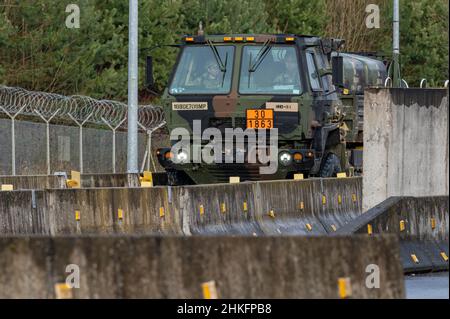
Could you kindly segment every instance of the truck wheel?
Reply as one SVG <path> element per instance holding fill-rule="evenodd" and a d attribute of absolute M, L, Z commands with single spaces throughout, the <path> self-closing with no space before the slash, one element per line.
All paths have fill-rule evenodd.
<path fill-rule="evenodd" d="M 337 173 L 341 172 L 341 169 L 340 160 L 337 155 L 333 154 L 334 153 L 329 153 L 323 163 L 319 172 L 319 176 L 322 177 L 332 177 L 337 176 Z"/>
<path fill-rule="evenodd" d="M 169 186 L 177 186 L 190 185 L 194 184 L 192 181 L 184 172 L 180 171 L 175 171 L 169 170 L 171 171 L 167 171 L 168 183 Z"/>
<path fill-rule="evenodd" d="M 179 183 L 177 173 L 176 171 L 167 171 L 168 183 L 169 186 L 177 186 Z"/>

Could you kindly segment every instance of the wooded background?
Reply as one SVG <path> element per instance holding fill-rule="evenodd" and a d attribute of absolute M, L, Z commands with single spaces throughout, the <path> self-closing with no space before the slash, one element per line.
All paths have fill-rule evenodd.
<path fill-rule="evenodd" d="M 0 0 L 0 84 L 71 95 L 81 94 L 99 98 L 126 100 L 127 91 L 128 0 L 71 0 L 65 1 L 43 0 Z M 180 0 L 139 0 L 139 45 L 141 49 L 163 44 L 179 43 L 183 34 L 197 32 L 199 21 L 203 22 L 206 33 L 273 33 L 277 32 L 339 37 L 347 40 L 346 51 L 378 51 L 390 53 L 392 38 L 392 0 Z M 411 86 L 418 86 L 420 78 L 427 78 L 429 85 L 441 86 L 448 77 L 448 0 L 401 0 L 401 60 L 404 77 Z M 155 61 L 155 75 L 158 91 L 162 91 L 165 86 L 177 52 L 173 47 L 151 51 Z M 71 3 L 77 4 L 81 10 L 80 29 L 68 29 L 65 24 L 66 16 L 65 7 Z M 366 7 L 370 3 L 379 4 L 381 17 L 379 29 L 367 29 L 365 25 Z M 141 50 L 140 59 L 140 87 L 143 87 L 145 50 Z M 140 97 L 141 101 L 152 98 L 143 88 Z"/>

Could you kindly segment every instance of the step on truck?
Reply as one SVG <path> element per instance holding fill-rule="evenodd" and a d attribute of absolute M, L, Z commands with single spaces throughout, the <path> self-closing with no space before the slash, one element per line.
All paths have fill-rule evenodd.
<path fill-rule="evenodd" d="M 340 52 L 344 40 L 287 34 L 265 35 L 188 35 L 183 37 L 178 57 L 161 100 L 168 128 L 171 133 L 171 146 L 157 150 L 158 161 L 167 171 L 170 185 L 228 182 L 230 177 L 239 177 L 241 181 L 288 179 L 299 173 L 305 176 L 332 177 L 341 172 L 352 173 L 362 168 L 363 90 L 369 86 L 383 86 L 386 76 L 386 67 L 382 61 L 367 56 Z M 251 138 L 247 136 L 244 145 L 227 144 L 224 137 L 220 142 L 214 137 L 203 141 L 202 134 L 209 128 L 215 128 L 225 136 L 228 130 L 253 130 L 258 138 L 266 136 L 267 147 L 263 154 L 277 160 L 277 168 L 261 175 L 261 167 L 268 164 L 253 160 L 254 149 L 248 146 Z M 192 160 L 200 158 L 203 150 L 215 142 L 221 143 L 221 147 L 211 151 L 214 161 Z M 269 148 L 270 134 L 276 127 L 277 131 L 276 149 Z M 152 59 L 147 58 L 147 78 L 151 77 Z M 182 138 L 190 142 L 182 148 L 178 147 Z M 225 159 L 226 154 L 232 154 L 233 161 Z M 262 155 L 260 147 L 256 157 Z M 201 147 L 194 147 L 196 141 Z M 237 154 L 242 154 L 239 162 Z"/>

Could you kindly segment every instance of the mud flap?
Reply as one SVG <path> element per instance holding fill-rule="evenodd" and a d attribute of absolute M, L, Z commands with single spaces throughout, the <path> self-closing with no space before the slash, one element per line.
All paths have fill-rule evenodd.
<path fill-rule="evenodd" d="M 339 123 L 334 123 L 324 126 L 315 132 L 314 139 L 314 143 L 313 147 L 318 154 L 320 154 L 320 157 L 316 158 L 314 165 L 310 171 L 313 175 L 318 173 L 321 167 L 323 159 L 328 155 L 327 149 L 334 145 L 339 144 L 339 135 L 340 134 L 336 134 L 338 139 L 334 138 L 329 139 L 329 134 L 336 130 L 339 133 Z"/>

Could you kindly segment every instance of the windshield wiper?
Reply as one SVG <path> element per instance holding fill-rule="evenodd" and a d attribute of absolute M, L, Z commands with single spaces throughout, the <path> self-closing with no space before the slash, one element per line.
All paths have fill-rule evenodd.
<path fill-rule="evenodd" d="M 259 51 L 255 58 L 255 62 L 252 64 L 250 58 L 249 70 L 247 71 L 251 72 L 255 72 L 256 70 L 270 51 L 272 47 L 270 44 L 271 42 L 271 40 L 266 40 L 263 45 L 263 46 Z"/>
<path fill-rule="evenodd" d="M 226 64 L 223 63 L 221 59 L 218 51 L 216 47 L 212 42 L 211 40 L 207 40 L 207 42 L 212 51 L 218 65 L 221 71 L 221 72 L 225 73 L 226 71 Z"/>
<path fill-rule="evenodd" d="M 226 69 L 228 58 L 228 52 L 226 52 L 225 58 L 224 69 L 222 77 L 222 81 L 221 85 L 223 88 L 226 73 Z"/>
<path fill-rule="evenodd" d="M 266 40 L 263 45 L 261 49 L 258 52 L 255 58 L 255 62 L 253 64 L 252 61 L 252 54 L 250 53 L 249 61 L 248 76 L 248 88 L 250 88 L 251 76 L 252 73 L 256 71 L 256 70 L 270 51 L 272 47 L 270 44 L 271 40 Z"/>

